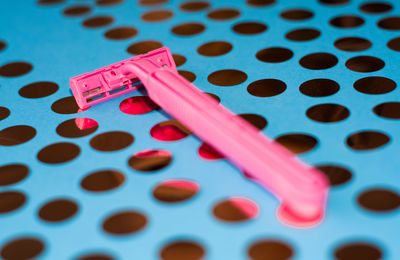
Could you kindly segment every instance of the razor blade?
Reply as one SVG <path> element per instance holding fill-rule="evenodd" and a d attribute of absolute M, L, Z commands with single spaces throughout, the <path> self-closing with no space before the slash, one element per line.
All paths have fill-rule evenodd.
<path fill-rule="evenodd" d="M 91 72 L 74 77 L 70 79 L 70 86 L 78 106 L 82 109 L 101 103 L 114 98 L 131 92 L 137 90 L 141 83 L 137 76 L 133 73 L 122 73 L 121 71 L 126 65 L 131 64 L 139 60 L 145 59 L 154 62 L 157 66 L 170 68 L 176 71 L 176 66 L 168 48 L 163 47 L 143 55 L 139 55 L 104 67 Z"/>

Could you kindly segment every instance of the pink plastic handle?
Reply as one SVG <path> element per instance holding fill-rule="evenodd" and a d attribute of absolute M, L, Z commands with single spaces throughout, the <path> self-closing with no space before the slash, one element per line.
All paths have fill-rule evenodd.
<path fill-rule="evenodd" d="M 177 73 L 175 66 L 168 66 L 174 62 L 150 58 L 142 57 L 131 62 L 122 64 L 119 69 L 121 77 L 135 75 L 144 85 L 150 98 L 166 111 L 188 127 L 200 138 L 214 147 L 235 165 L 245 172 L 249 177 L 269 190 L 280 199 L 281 205 L 278 210 L 278 216 L 280 220 L 289 225 L 300 227 L 308 227 L 316 224 L 321 221 L 324 215 L 328 191 L 328 184 L 324 175 L 314 168 L 307 165 L 300 161 L 293 153 L 274 141 L 270 140 L 249 123 L 231 112 L 206 94 L 201 91 Z"/>

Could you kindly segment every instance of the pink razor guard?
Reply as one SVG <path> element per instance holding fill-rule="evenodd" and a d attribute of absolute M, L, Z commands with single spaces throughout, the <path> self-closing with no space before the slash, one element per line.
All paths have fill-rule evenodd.
<path fill-rule="evenodd" d="M 277 213 L 280 220 L 289 225 L 299 227 L 310 227 L 321 221 L 324 215 L 329 186 L 325 176 L 316 169 L 303 163 L 291 152 L 276 142 L 269 139 L 253 126 L 221 105 L 177 73 L 175 64 L 168 48 L 164 47 L 153 51 L 79 76 L 71 78 L 70 85 L 78 105 L 83 108 L 96 104 L 138 89 L 139 80 L 144 86 L 150 98 L 162 108 L 189 128 L 200 138 L 211 145 L 245 173 L 250 178 L 262 185 L 280 199 L 281 203 Z"/>

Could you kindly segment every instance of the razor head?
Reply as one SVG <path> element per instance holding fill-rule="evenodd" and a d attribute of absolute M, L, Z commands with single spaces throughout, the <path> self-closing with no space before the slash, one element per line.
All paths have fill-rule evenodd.
<path fill-rule="evenodd" d="M 82 109 L 84 109 L 94 105 L 136 90 L 141 86 L 141 82 L 134 73 L 127 73 L 123 71 L 123 66 L 141 60 L 146 60 L 161 68 L 171 68 L 176 70 L 176 66 L 172 56 L 168 48 L 166 46 L 153 51 L 124 60 L 104 67 L 91 72 L 76 76 L 70 79 L 70 86 L 78 106 Z"/>

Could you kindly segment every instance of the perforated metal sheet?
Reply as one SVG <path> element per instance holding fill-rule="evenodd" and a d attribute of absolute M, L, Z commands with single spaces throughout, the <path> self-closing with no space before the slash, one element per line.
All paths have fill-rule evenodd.
<path fill-rule="evenodd" d="M 399 102 L 399 41 L 400 22 L 398 1 L 388 1 L 380 5 L 362 5 L 367 1 L 247 1 L 207 1 L 196 10 L 187 11 L 183 1 L 61 1 L 9 1 L 0 1 L 0 107 L 0 245 L 2 258 L 76 259 L 88 254 L 104 254 L 116 259 L 306 259 L 400 259 L 399 171 L 400 123 L 399 103 L 375 107 L 386 102 Z M 267 124 L 257 116 L 259 126 L 265 134 L 285 144 L 307 162 L 314 165 L 335 165 L 345 169 L 323 167 L 332 182 L 326 217 L 319 226 L 304 230 L 291 228 L 280 223 L 275 214 L 278 202 L 273 196 L 246 178 L 234 167 L 224 160 L 205 160 L 216 155 L 198 152 L 202 141 L 172 127 L 170 135 L 152 127 L 171 118 L 160 110 L 138 115 L 128 114 L 145 112 L 131 104 L 121 110 L 124 99 L 144 94 L 136 92 L 90 108 L 79 113 L 70 96 L 69 78 L 127 58 L 133 54 L 159 47 L 158 42 L 169 47 L 173 53 L 182 55 L 188 60 L 178 69 L 194 73 L 184 73 L 203 91 L 217 95 L 223 104 L 238 114 L 256 114 L 267 120 Z M 220 202 L 232 197 L 244 197 L 251 210 L 243 213 L 235 200 L 224 204 Z M 149 149 L 164 151 L 151 153 L 147 160 L 133 155 Z M 168 185 L 155 189 L 158 184 L 169 180 L 186 180 L 191 182 Z M 113 220 L 109 217 L 123 211 L 131 212 Z M 72 120 L 60 127 L 64 121 L 76 118 L 89 118 L 96 121 Z M 320 78 L 329 79 L 337 83 L 316 81 L 303 83 Z M 319 106 L 310 111 L 311 107 L 320 104 L 336 104 L 341 106 Z M 254 25 L 234 26 L 243 22 L 258 22 Z M 65 199 L 55 204 L 43 205 L 55 199 Z M 120 26 L 130 27 L 121 31 L 109 31 Z M 201 46 L 212 41 L 225 41 L 219 44 Z M 313 28 L 288 35 L 291 30 Z M 237 70 L 226 75 L 214 71 Z M 186 23 L 199 23 L 181 28 L 176 26 Z M 43 81 L 51 82 L 26 87 L 26 85 Z M 231 11 L 214 12 L 220 8 L 231 8 Z M 90 19 L 102 15 L 113 19 Z M 158 41 L 150 44 L 134 44 L 144 41 Z M 355 17 L 334 19 L 345 14 Z M 344 37 L 362 38 L 336 41 Z M 78 131 L 80 123 L 88 129 Z M 383 78 L 358 80 L 371 76 Z M 323 55 L 305 56 L 314 53 L 327 53 Z M 97 172 L 92 180 L 86 176 Z M 120 131 L 113 134 L 101 135 L 111 131 Z M 370 56 L 375 58 L 354 58 L 360 56 Z M 164 11 L 142 15 L 155 10 Z M 19 60 L 29 64 L 16 64 Z"/>

